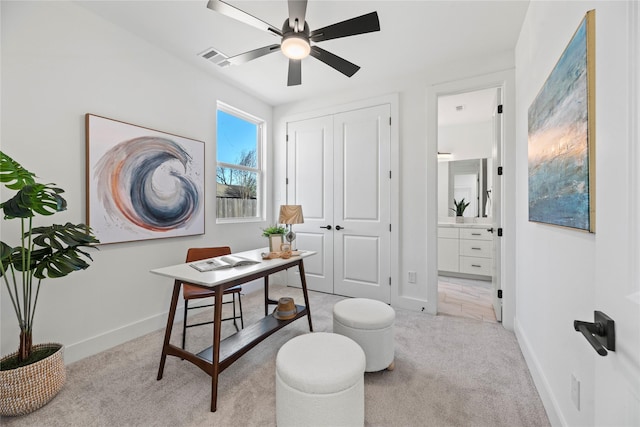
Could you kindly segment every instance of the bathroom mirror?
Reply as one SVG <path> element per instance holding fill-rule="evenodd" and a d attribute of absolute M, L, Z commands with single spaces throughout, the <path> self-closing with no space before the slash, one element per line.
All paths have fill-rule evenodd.
<path fill-rule="evenodd" d="M 454 208 L 453 199 L 459 201 L 463 198 L 470 203 L 464 213 L 464 217 L 486 217 L 491 216 L 491 178 L 488 173 L 491 169 L 490 165 L 491 159 L 481 158 L 479 159 L 471 159 L 439 162 L 439 189 L 441 204 L 445 205 L 447 212 L 444 216 L 455 216 L 454 212 L 448 208 Z"/>

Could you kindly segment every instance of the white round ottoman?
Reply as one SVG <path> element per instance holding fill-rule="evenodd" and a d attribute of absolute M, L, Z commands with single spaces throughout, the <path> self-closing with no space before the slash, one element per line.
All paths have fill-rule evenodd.
<path fill-rule="evenodd" d="M 330 333 L 316 332 L 295 337 L 283 345 L 278 352 L 276 359 L 276 420 L 279 427 L 296 426 L 364 426 L 364 381 L 365 355 L 359 345 L 347 337 Z"/>
<path fill-rule="evenodd" d="M 366 354 L 366 372 L 373 372 L 386 369 L 393 370 L 394 366 L 394 332 L 393 328 L 395 317 L 395 312 L 393 308 L 383 302 L 364 298 L 354 298 L 343 300 L 335 304 L 333 310 L 333 332 L 349 337 L 360 345 Z"/>

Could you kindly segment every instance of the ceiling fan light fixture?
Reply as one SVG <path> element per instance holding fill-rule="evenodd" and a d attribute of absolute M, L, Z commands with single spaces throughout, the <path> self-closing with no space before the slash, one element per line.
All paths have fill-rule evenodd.
<path fill-rule="evenodd" d="M 310 51 L 310 46 L 309 42 L 304 33 L 291 33 L 284 36 L 281 45 L 281 49 L 284 55 L 289 58 L 299 60 L 305 58 L 309 55 Z"/>

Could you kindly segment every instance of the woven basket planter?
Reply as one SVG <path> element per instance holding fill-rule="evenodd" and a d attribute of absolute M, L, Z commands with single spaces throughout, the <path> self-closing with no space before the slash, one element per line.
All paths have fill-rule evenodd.
<path fill-rule="evenodd" d="M 46 404 L 61 390 L 66 378 L 66 372 L 63 357 L 63 346 L 59 344 L 50 343 L 46 344 L 38 344 L 33 346 L 33 350 L 50 347 L 59 348 L 55 353 L 44 359 L 29 365 L 10 370 L 0 371 L 0 415 L 7 416 L 25 415 L 38 409 Z M 3 361 L 17 355 L 17 352 L 1 358 Z"/>

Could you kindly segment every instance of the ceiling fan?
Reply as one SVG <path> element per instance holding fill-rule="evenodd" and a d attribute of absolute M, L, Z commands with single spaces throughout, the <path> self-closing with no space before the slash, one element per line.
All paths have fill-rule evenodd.
<path fill-rule="evenodd" d="M 301 85 L 301 60 L 310 55 L 349 77 L 356 73 L 360 67 L 311 43 L 378 31 L 380 27 L 377 12 L 373 12 L 354 18 L 311 31 L 305 19 L 307 0 L 288 0 L 289 17 L 285 21 L 281 30 L 221 0 L 208 0 L 207 8 L 282 38 L 280 44 L 274 44 L 243 53 L 226 59 L 229 64 L 238 65 L 280 50 L 289 58 L 288 77 L 288 86 Z"/>

